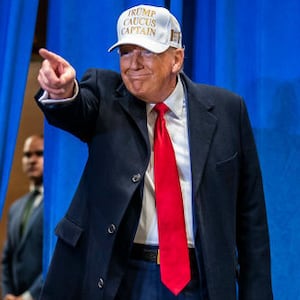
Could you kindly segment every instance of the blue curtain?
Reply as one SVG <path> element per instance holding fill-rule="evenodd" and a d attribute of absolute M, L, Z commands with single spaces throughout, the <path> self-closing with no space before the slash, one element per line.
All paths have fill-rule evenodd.
<path fill-rule="evenodd" d="M 271 241 L 273 282 L 275 298 L 281 300 L 300 299 L 300 285 L 298 252 L 300 251 L 300 220 L 298 216 L 300 201 L 299 175 L 300 171 L 300 101 L 299 97 L 300 69 L 300 21 L 299 17 L 300 5 L 299 0 L 263 0 L 244 1 L 232 0 L 191 0 L 185 3 L 181 0 L 159 1 L 117 1 L 107 0 L 99 1 L 49 0 L 48 38 L 47 47 L 65 57 L 77 70 L 78 79 L 88 67 L 98 67 L 119 70 L 117 53 L 107 53 L 107 49 L 116 39 L 116 23 L 119 13 L 129 7 L 143 2 L 153 4 L 167 6 L 183 24 L 183 32 L 186 49 L 185 72 L 195 81 L 213 84 L 227 88 L 241 94 L 246 100 L 256 139 L 263 172 L 269 221 Z M 53 229 L 66 210 L 74 192 L 87 157 L 87 147 L 68 134 L 45 124 L 45 273 L 56 242 Z"/>
<path fill-rule="evenodd" d="M 300 49 L 300 2 L 296 0 L 281 1 L 277 0 L 251 1 L 224 0 L 212 1 L 201 0 L 190 2 L 190 5 L 183 8 L 183 29 L 185 37 L 186 51 L 186 58 L 185 70 L 194 80 L 222 86 L 241 94 L 246 100 L 256 139 L 262 168 L 270 230 L 271 246 L 273 283 L 275 298 L 281 300 L 300 299 L 299 253 L 300 249 L 300 220 L 299 216 L 300 208 L 300 188 L 299 184 L 300 172 L 300 61 L 299 57 Z"/>
<path fill-rule="evenodd" d="M 21 0 L 1 0 L 0 5 L 0 216 L 1 216 L 7 190 L 18 130 L 24 95 L 31 54 L 38 4 L 38 0 L 25 1 Z"/>
<path fill-rule="evenodd" d="M 300 62 L 299 58 L 300 48 L 300 22 L 298 15 L 300 8 L 300 2 L 296 0 L 280 1 L 268 1 L 241 1 L 217 1 L 218 5 L 212 2 L 202 1 L 195 2 L 195 17 L 204 28 L 197 27 L 192 38 L 187 39 L 193 52 L 191 56 L 195 61 L 191 63 L 190 74 L 197 80 L 215 84 L 229 88 L 244 96 L 247 103 L 256 138 L 263 172 L 271 240 L 272 266 L 274 293 L 276 299 L 300 299 L 299 284 L 300 284 L 298 255 L 300 247 L 300 220 L 298 216 L 300 209 L 300 190 L 299 185 L 300 163 L 300 76 Z"/>

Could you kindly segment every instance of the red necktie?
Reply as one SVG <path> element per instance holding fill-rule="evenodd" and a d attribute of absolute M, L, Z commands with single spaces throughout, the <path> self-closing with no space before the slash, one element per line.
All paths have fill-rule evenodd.
<path fill-rule="evenodd" d="M 158 221 L 158 227 L 160 264 L 161 280 L 173 294 L 178 295 L 191 279 L 190 265 L 184 216 L 183 202 L 180 185 L 174 150 L 172 144 L 171 140 L 166 127 L 164 113 L 170 109 L 163 103 L 159 103 L 154 108 L 158 114 L 155 126 L 154 137 L 154 173 L 155 189 L 156 205 Z"/>

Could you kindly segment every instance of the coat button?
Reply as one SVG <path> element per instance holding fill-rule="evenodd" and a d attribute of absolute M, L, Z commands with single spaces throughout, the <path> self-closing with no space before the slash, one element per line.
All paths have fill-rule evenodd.
<path fill-rule="evenodd" d="M 116 229 L 116 228 L 115 224 L 110 224 L 110 225 L 107 230 L 108 230 L 108 233 L 111 234 L 115 233 Z"/>
<path fill-rule="evenodd" d="M 98 282 L 98 286 L 101 290 L 102 289 L 104 285 L 104 281 L 103 278 L 100 278 Z"/>
<path fill-rule="evenodd" d="M 133 175 L 131 179 L 133 183 L 135 183 L 139 182 L 141 178 L 141 174 L 138 173 L 138 174 Z"/>

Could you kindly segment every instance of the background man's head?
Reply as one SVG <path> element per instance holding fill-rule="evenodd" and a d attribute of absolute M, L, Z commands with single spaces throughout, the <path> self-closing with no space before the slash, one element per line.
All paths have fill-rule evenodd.
<path fill-rule="evenodd" d="M 41 185 L 43 181 L 43 165 L 44 161 L 43 157 L 44 145 L 44 141 L 43 136 L 36 135 L 32 135 L 25 140 L 23 150 L 23 155 L 22 162 L 23 170 L 29 179 L 31 184 L 37 185 Z"/>

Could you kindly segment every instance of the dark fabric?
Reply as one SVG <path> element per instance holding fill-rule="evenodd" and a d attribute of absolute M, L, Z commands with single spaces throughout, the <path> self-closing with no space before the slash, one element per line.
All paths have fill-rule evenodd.
<path fill-rule="evenodd" d="M 146 104 L 130 95 L 123 85 L 119 74 L 99 69 L 90 69 L 84 76 L 80 84 L 80 95 L 70 104 L 46 107 L 39 103 L 49 123 L 68 131 L 87 143 L 89 147 L 89 157 L 79 185 L 65 218 L 68 222 L 61 222 L 58 226 L 58 242 L 42 294 L 41 300 L 56 299 L 85 299 L 114 300 L 125 271 L 141 208 L 143 179 L 150 157 L 150 148 L 146 120 Z M 182 78 L 186 91 L 191 158 L 192 162 L 194 221 L 194 230 L 197 260 L 202 278 L 205 278 L 209 300 L 228 300 L 236 300 L 236 282 L 239 282 L 239 300 L 272 300 L 268 230 L 261 176 L 256 149 L 245 105 L 240 97 L 223 89 L 193 83 L 183 74 Z M 65 237 L 68 230 L 70 235 L 81 233 L 75 240 Z"/>
<path fill-rule="evenodd" d="M 129 265 L 120 287 L 119 291 L 115 300 L 189 300 L 208 300 L 205 289 L 201 289 L 198 274 L 193 276 L 190 282 L 178 296 L 174 296 L 162 283 L 160 277 L 160 270 L 159 266 L 153 263 L 131 259 Z"/>

